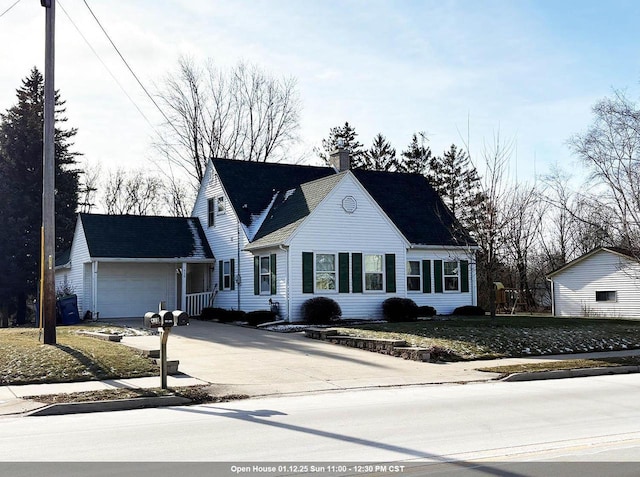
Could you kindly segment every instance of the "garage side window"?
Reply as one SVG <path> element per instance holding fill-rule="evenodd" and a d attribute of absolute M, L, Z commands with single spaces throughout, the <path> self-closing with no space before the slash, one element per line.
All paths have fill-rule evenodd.
<path fill-rule="evenodd" d="M 616 302 L 617 300 L 617 292 L 615 291 L 596 291 L 596 301 L 599 302 Z"/>

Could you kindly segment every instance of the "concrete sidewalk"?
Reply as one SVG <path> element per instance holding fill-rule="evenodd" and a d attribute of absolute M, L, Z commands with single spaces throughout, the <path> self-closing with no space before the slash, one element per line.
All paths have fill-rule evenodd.
<path fill-rule="evenodd" d="M 179 371 L 184 374 L 168 377 L 168 387 L 209 384 L 212 394 L 221 396 L 233 394 L 255 396 L 353 389 L 388 386 L 481 382 L 495 379 L 500 375 L 478 371 L 482 367 L 578 358 L 595 358 L 614 355 L 640 355 L 640 349 L 626 352 L 598 353 L 451 363 L 426 363 L 407 360 L 306 338 L 302 333 L 278 333 L 245 327 L 193 320 L 188 327 L 177 327 L 172 330 L 167 342 L 168 358 L 180 360 Z M 24 396 L 64 393 L 126 387 L 140 388 L 161 386 L 159 377 L 108 381 L 0 387 L 0 415 L 23 413 L 43 405 L 23 400 Z M 160 337 L 152 336 L 123 337 L 122 343 L 143 350 L 159 349 Z M 114 324 L 141 327 L 141 320 L 113 322 Z"/>

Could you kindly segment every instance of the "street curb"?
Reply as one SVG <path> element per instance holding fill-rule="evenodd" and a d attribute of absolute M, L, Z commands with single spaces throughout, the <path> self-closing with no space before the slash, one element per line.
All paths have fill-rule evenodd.
<path fill-rule="evenodd" d="M 180 406 L 192 403 L 191 399 L 178 396 L 160 396 L 154 397 L 110 400 L 86 402 L 58 403 L 49 405 L 24 414 L 26 416 L 46 416 L 87 413 L 128 410 L 157 407 L 172 406 Z"/>
<path fill-rule="evenodd" d="M 640 372 L 640 366 L 630 365 L 626 366 L 618 366 L 574 369 L 566 370 L 560 370 L 537 372 L 514 373 L 500 380 L 506 382 L 517 382 L 538 380 L 557 379 L 608 375 L 636 373 Z"/>

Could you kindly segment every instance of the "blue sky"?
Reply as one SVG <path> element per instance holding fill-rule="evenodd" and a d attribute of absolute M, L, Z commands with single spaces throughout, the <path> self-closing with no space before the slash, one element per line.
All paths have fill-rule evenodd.
<path fill-rule="evenodd" d="M 637 99 L 640 76 L 640 35 L 637 25 L 640 1 L 605 1 L 488 1 L 322 1 L 108 0 L 87 0 L 130 64 L 150 90 L 176 65 L 178 56 L 185 53 L 199 60 L 210 58 L 224 67 L 242 60 L 258 64 L 273 75 L 296 77 L 302 105 L 301 144 L 289 154 L 292 161 L 304 156 L 313 164 L 313 150 L 333 127 L 348 121 L 357 129 L 360 141 L 369 147 L 374 135 L 381 131 L 399 152 L 406 147 L 414 131 L 426 131 L 433 151 L 440 155 L 452 142 L 462 146 L 469 136 L 472 158 L 480 166 L 484 144 L 491 146 L 495 132 L 515 143 L 510 174 L 524 180 L 545 172 L 553 162 L 576 170 L 566 139 L 590 125 L 592 105 L 615 88 L 626 90 L 629 97 Z M 155 134 L 81 38 L 60 6 L 66 11 L 137 104 L 155 124 L 161 118 L 107 42 L 81 0 L 57 0 L 56 86 L 67 101 L 69 124 L 80 129 L 75 144 L 87 162 L 100 161 L 105 168 L 145 166 L 157 153 L 152 146 Z M 43 70 L 44 10 L 36 0 L 22 0 L 0 19 L 0 111 L 15 104 L 15 90 L 34 64 Z M 0 14 L 16 1 L 0 0 Z"/>

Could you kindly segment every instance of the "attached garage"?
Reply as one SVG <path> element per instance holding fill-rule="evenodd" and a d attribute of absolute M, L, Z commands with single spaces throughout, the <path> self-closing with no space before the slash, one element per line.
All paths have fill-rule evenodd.
<path fill-rule="evenodd" d="M 200 293 L 211 281 L 215 261 L 198 218 L 116 215 L 79 214 L 71 250 L 56 266 L 56 279 L 59 290 L 64 283 L 78 298 L 79 311 L 82 317 L 88 310 L 102 318 L 142 317 L 146 311 L 157 310 L 159 302 L 165 302 L 167 309 L 186 309 L 189 289 L 197 281 Z M 192 277 L 189 284 L 186 276 Z M 197 271 L 198 277 L 193 276 Z"/>

